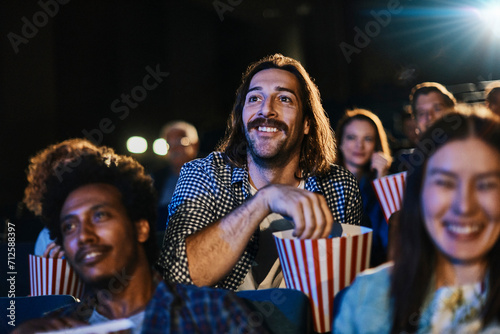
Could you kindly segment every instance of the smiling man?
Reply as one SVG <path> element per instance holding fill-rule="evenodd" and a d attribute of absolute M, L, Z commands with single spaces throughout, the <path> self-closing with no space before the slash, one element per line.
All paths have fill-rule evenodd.
<path fill-rule="evenodd" d="M 272 233 L 277 230 L 293 228 L 298 238 L 325 238 L 331 234 L 334 223 L 359 224 L 361 215 L 361 200 L 356 179 L 345 169 L 335 165 L 335 143 L 329 121 L 321 104 L 319 91 L 301 64 L 296 60 L 277 54 L 253 63 L 244 74 L 228 124 L 226 137 L 218 150 L 207 157 L 190 162 L 183 167 L 170 207 L 166 233 L 159 265 L 165 269 L 164 277 L 178 282 L 237 290 L 259 289 L 285 286 Z"/>
<path fill-rule="evenodd" d="M 85 285 L 85 296 L 80 303 L 54 312 L 46 317 L 28 322 L 16 329 L 17 333 L 39 332 L 102 323 L 115 319 L 129 319 L 133 324 L 133 333 L 190 333 L 194 332 L 211 333 L 256 333 L 267 332 L 257 323 L 250 323 L 249 311 L 239 298 L 228 291 L 169 283 L 163 280 L 153 267 L 157 257 L 154 225 L 156 214 L 156 197 L 151 178 L 144 173 L 144 168 L 132 158 L 115 154 L 110 148 L 102 147 L 78 153 L 70 149 L 65 156 L 61 156 L 56 168 L 41 158 L 49 156 L 62 145 L 73 146 L 84 140 L 74 139 L 49 147 L 32 160 L 28 179 L 40 187 L 30 187 L 26 194 L 28 203 L 41 207 L 41 213 L 56 243 L 62 246 L 67 259 Z"/>

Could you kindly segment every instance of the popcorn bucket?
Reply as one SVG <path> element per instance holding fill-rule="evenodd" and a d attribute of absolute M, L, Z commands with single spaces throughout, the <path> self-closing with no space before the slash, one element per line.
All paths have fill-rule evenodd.
<path fill-rule="evenodd" d="M 79 298 L 81 298 L 83 294 L 83 284 L 69 264 L 65 259 L 44 258 L 39 256 L 29 255 L 30 275 L 30 284 L 31 296 L 50 295 L 60 295 L 67 294 Z"/>
<path fill-rule="evenodd" d="M 385 176 L 381 178 L 373 180 L 372 183 L 379 202 L 383 210 L 386 221 L 388 222 L 391 215 L 396 211 L 400 210 L 401 205 L 403 197 L 407 172 L 401 172 L 401 173 L 390 175 Z"/>
<path fill-rule="evenodd" d="M 342 237 L 326 239 L 304 240 L 297 239 L 292 236 L 293 230 L 289 230 L 273 233 L 277 247 L 285 282 L 288 288 L 299 290 L 303 292 L 309 297 L 314 321 L 314 330 L 319 333 L 330 332 L 332 328 L 333 302 L 335 294 L 345 287 L 351 284 L 358 273 L 369 267 L 372 237 L 372 230 L 368 228 L 359 226 L 342 224 L 343 233 Z"/>

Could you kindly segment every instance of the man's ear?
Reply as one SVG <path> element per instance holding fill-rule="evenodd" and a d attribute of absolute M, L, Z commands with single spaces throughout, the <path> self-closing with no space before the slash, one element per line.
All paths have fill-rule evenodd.
<path fill-rule="evenodd" d="M 136 222 L 135 225 L 136 230 L 137 234 L 137 240 L 141 243 L 142 243 L 148 240 L 150 231 L 150 227 L 149 222 L 145 219 L 141 219 Z"/>
<path fill-rule="evenodd" d="M 308 135 L 310 130 L 310 119 L 309 117 L 305 117 L 304 120 L 304 135 Z"/>

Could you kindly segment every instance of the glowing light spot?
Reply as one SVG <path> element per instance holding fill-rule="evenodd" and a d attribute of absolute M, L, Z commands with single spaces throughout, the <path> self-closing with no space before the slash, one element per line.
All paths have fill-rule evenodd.
<path fill-rule="evenodd" d="M 147 149 L 148 145 L 146 139 L 142 137 L 138 136 L 131 136 L 127 141 L 126 145 L 129 152 L 139 154 L 144 153 Z"/>
<path fill-rule="evenodd" d="M 169 149 L 169 145 L 167 144 L 166 140 L 162 138 L 157 138 L 153 143 L 153 150 L 155 154 L 164 156 L 165 155 L 167 154 Z"/>
<path fill-rule="evenodd" d="M 488 28 L 493 31 L 494 34 L 500 37 L 500 5 L 494 5 L 492 4 L 481 9 L 479 15 L 482 20 L 486 26 Z"/>

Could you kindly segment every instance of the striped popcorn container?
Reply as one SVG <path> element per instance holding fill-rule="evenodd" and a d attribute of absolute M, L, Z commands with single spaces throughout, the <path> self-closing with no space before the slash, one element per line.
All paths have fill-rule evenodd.
<path fill-rule="evenodd" d="M 401 205 L 404 191 L 407 172 L 402 172 L 396 174 L 388 175 L 378 179 L 373 180 L 372 183 L 379 202 L 383 210 L 386 221 L 388 222 L 391 215 L 396 211 L 400 210 Z"/>
<path fill-rule="evenodd" d="M 311 305 L 315 332 L 321 333 L 330 332 L 332 328 L 333 300 L 337 292 L 351 284 L 358 273 L 369 267 L 370 254 L 372 238 L 372 230 L 368 228 L 359 226 L 343 224 L 343 236 L 329 239 L 303 240 L 297 239 L 292 236 L 293 230 L 288 230 L 274 233 L 275 240 L 287 288 L 299 290 L 308 295 Z"/>
<path fill-rule="evenodd" d="M 39 256 L 29 255 L 30 277 L 30 286 L 31 296 L 50 295 L 60 295 L 67 294 L 79 298 L 81 298 L 83 294 L 83 284 L 65 259 L 44 258 Z"/>

